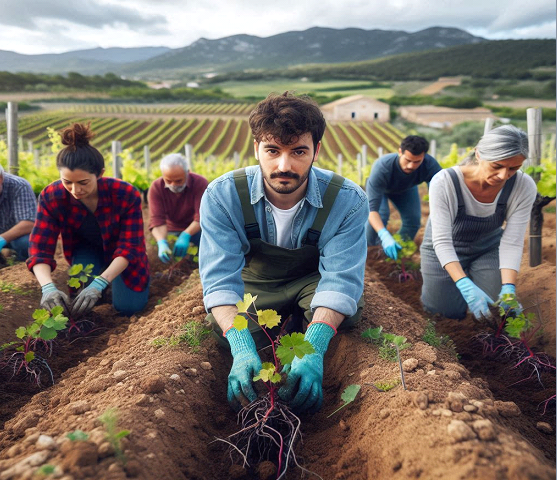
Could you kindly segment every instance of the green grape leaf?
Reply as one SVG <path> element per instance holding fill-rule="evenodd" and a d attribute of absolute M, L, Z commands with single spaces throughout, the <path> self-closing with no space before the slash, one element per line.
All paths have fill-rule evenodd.
<path fill-rule="evenodd" d="M 27 330 L 25 327 L 20 326 L 20 327 L 16 329 L 15 333 L 16 335 L 19 339 L 23 339 L 25 337 Z"/>
<path fill-rule="evenodd" d="M 55 321 L 54 317 L 50 317 L 43 323 L 43 327 L 52 328 L 54 327 Z"/>
<path fill-rule="evenodd" d="M 315 350 L 311 343 L 304 339 L 304 334 L 299 332 L 295 332 L 280 338 L 279 345 L 276 350 L 276 356 L 281 360 L 282 365 L 289 364 L 293 361 L 294 357 L 303 358 L 304 355 L 315 353 Z"/>
<path fill-rule="evenodd" d="M 369 338 L 371 340 L 377 340 L 381 337 L 382 331 L 382 326 L 375 328 L 369 328 L 364 331 L 361 335 L 365 338 Z"/>
<path fill-rule="evenodd" d="M 33 314 L 32 317 L 36 321 L 41 324 L 45 321 L 50 317 L 50 313 L 48 310 L 44 309 L 36 309 Z"/>
<path fill-rule="evenodd" d="M 194 262 L 198 263 L 199 259 L 198 256 L 194 256 L 193 259 Z"/>
<path fill-rule="evenodd" d="M 28 335 L 34 338 L 36 338 L 41 329 L 41 325 L 35 322 L 28 326 L 26 330 Z"/>
<path fill-rule="evenodd" d="M 122 430 L 115 434 L 115 439 L 120 439 L 125 437 L 129 435 L 130 435 L 131 431 L 129 430 Z"/>
<path fill-rule="evenodd" d="M 517 318 L 508 318 L 507 323 L 505 327 L 505 331 L 512 337 L 516 338 L 520 338 L 521 333 L 525 330 L 526 323 L 526 319 L 522 316 L 518 316 Z"/>
<path fill-rule="evenodd" d="M 247 311 L 252 303 L 257 299 L 257 296 L 253 297 L 250 293 L 246 293 L 245 295 L 244 293 L 244 299 L 243 301 L 239 301 L 236 305 L 238 308 L 238 313 L 247 313 Z"/>
<path fill-rule="evenodd" d="M 26 353 L 24 359 L 25 357 L 25 362 L 29 363 L 30 362 L 35 359 L 35 353 L 32 351 L 30 351 Z"/>
<path fill-rule="evenodd" d="M 64 310 L 62 306 L 56 306 L 52 308 L 50 313 L 53 317 L 57 317 L 58 315 L 62 314 Z"/>
<path fill-rule="evenodd" d="M 347 386 L 343 393 L 342 392 L 341 399 L 346 403 L 348 403 L 353 402 L 361 388 L 361 386 L 356 384 L 354 384 L 352 385 Z"/>
<path fill-rule="evenodd" d="M 84 273 L 87 274 L 91 274 L 94 267 L 94 264 L 88 264 L 84 269 Z"/>
<path fill-rule="evenodd" d="M 188 248 L 187 253 L 191 255 L 197 255 L 199 250 L 198 246 L 194 245 L 193 245 Z"/>
<path fill-rule="evenodd" d="M 234 321 L 233 325 L 236 329 L 240 331 L 246 328 L 248 324 L 248 320 L 244 317 L 240 315 L 236 315 L 234 319 Z"/>
<path fill-rule="evenodd" d="M 81 287 L 81 284 L 78 278 L 74 277 L 71 277 L 67 282 L 67 283 L 70 287 L 75 288 L 77 289 Z"/>
<path fill-rule="evenodd" d="M 82 272 L 83 268 L 83 265 L 81 264 L 74 264 L 69 268 L 68 273 L 69 276 L 75 276 Z"/>
<path fill-rule="evenodd" d="M 57 332 L 54 328 L 44 327 L 40 330 L 39 338 L 40 338 L 44 340 L 51 340 L 57 337 Z"/>
<path fill-rule="evenodd" d="M 58 331 L 63 329 L 67 327 L 68 318 L 64 316 L 60 315 L 56 317 L 55 316 L 55 321 L 53 325 L 53 328 Z"/>
<path fill-rule="evenodd" d="M 269 382 L 274 376 L 276 372 L 275 365 L 270 362 L 262 362 L 262 368 L 257 376 L 253 377 L 253 381 L 263 380 L 261 381 L 265 382 Z M 280 374 L 279 376 L 279 382 L 280 380 Z"/>
<path fill-rule="evenodd" d="M 85 275 L 79 277 L 79 281 L 82 283 L 86 283 L 88 279 L 89 278 Z"/>
<path fill-rule="evenodd" d="M 258 310 L 257 312 L 259 325 L 263 326 L 269 329 L 276 327 L 281 321 L 281 316 L 277 314 L 276 310 L 269 309 L 264 310 Z"/>

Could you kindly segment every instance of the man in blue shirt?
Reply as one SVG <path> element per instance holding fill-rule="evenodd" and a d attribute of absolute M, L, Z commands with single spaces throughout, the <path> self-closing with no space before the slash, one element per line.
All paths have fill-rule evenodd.
<path fill-rule="evenodd" d="M 333 173 L 312 166 L 318 155 L 326 123 L 317 104 L 307 97 L 298 97 L 287 93 L 271 96 L 257 105 L 249 120 L 254 139 L 255 155 L 259 165 L 228 173 L 210 183 L 201 201 L 201 238 L 199 260 L 201 278 L 208 317 L 220 341 L 230 345 L 233 363 L 228 380 L 228 400 L 236 410 L 244 399 L 251 401 L 257 399 L 251 379 L 260 372 L 261 362 L 257 350 L 268 346 L 269 341 L 258 325 L 248 322 L 248 329 L 238 330 L 232 325 L 238 310 L 236 304 L 247 292 L 257 296 L 257 310 L 274 309 L 285 319 L 292 314 L 288 327 L 302 329 L 306 325 L 305 339 L 313 345 L 315 353 L 293 360 L 285 383 L 278 394 L 297 411 L 317 411 L 322 403 L 323 357 L 338 327 L 348 328 L 360 318 L 363 305 L 363 287 L 366 253 L 364 226 L 369 213 L 366 195 L 356 184 Z"/>
<path fill-rule="evenodd" d="M 402 140 L 398 153 L 394 153 L 382 156 L 374 162 L 371 173 L 366 183 L 366 192 L 369 202 L 370 211 L 368 221 L 366 225 L 366 237 L 368 246 L 376 245 L 380 242 L 385 253 L 389 257 L 396 261 L 400 247 L 386 228 L 390 214 L 388 200 L 392 202 L 399 212 L 402 220 L 402 225 L 399 233 L 402 238 L 413 240 L 420 227 L 421 219 L 421 208 L 418 185 L 424 181 L 429 183 L 431 179 L 441 168 L 436 159 L 427 154 L 429 147 L 427 140 L 419 136 L 411 135 Z"/>
<path fill-rule="evenodd" d="M 22 261 L 28 259 L 29 235 L 33 229 L 37 208 L 37 201 L 31 186 L 28 181 L 15 175 L 7 174 L 0 164 L 0 252 L 4 248 L 10 248 L 15 250 L 17 260 Z M 0 262 L 4 259 L 0 253 Z"/>

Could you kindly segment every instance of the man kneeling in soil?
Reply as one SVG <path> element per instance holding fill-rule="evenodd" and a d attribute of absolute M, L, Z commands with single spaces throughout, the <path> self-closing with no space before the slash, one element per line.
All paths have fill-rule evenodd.
<path fill-rule="evenodd" d="M 331 172 L 312 166 L 318 156 L 325 127 L 325 120 L 317 104 L 307 97 L 297 97 L 286 92 L 282 95 L 273 94 L 258 104 L 249 119 L 258 165 L 227 173 L 210 183 L 201 201 L 201 225 L 203 232 L 200 245 L 199 265 L 204 292 L 204 303 L 214 330 L 221 343 L 230 345 L 233 361 L 228 380 L 228 399 L 233 408 L 238 409 L 242 400 L 254 401 L 257 397 L 251 380 L 262 368 L 257 350 L 269 346 L 269 341 L 258 325 L 250 321 L 246 330 L 238 330 L 232 325 L 238 310 L 236 304 L 246 292 L 257 296 L 256 306 L 259 310 L 274 309 L 285 319 L 292 313 L 289 331 L 305 329 L 305 339 L 314 346 L 315 353 L 293 360 L 285 384 L 279 391 L 279 396 L 297 411 L 318 411 L 322 404 L 323 358 L 329 343 L 339 327 L 348 328 L 360 319 L 363 306 L 363 285 L 366 254 L 365 226 L 369 212 L 367 199 L 362 189 L 354 183 Z"/>
<path fill-rule="evenodd" d="M 6 173 L 0 164 L 0 251 L 4 248 L 10 248 L 16 251 L 17 261 L 24 261 L 28 258 L 29 236 L 33 228 L 36 215 L 37 205 L 37 201 L 31 186 L 28 181 L 20 177 Z M 0 254 L 0 265 L 4 264 L 6 259 Z"/>

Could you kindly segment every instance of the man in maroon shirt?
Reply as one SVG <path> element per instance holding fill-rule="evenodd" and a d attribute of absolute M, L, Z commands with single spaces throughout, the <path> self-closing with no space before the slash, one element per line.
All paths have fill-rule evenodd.
<path fill-rule="evenodd" d="M 161 177 L 154 181 L 149 189 L 148 198 L 150 217 L 149 227 L 158 244 L 158 256 L 162 262 L 169 263 L 172 255 L 179 258 L 184 257 L 191 242 L 198 246 L 201 233 L 199 209 L 201 198 L 208 184 L 207 180 L 202 176 L 189 171 L 185 157 L 179 154 L 169 154 L 161 160 Z M 167 234 L 179 235 L 172 252 L 168 246 Z"/>

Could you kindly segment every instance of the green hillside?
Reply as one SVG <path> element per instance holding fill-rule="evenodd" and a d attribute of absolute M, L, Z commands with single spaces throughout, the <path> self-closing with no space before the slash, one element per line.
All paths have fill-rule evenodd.
<path fill-rule="evenodd" d="M 338 79 L 393 80 L 405 81 L 418 80 L 434 80 L 442 76 L 451 76 L 464 75 L 476 78 L 488 78 L 493 79 L 506 78 L 523 79 L 540 77 L 545 78 L 555 77 L 555 70 L 538 74 L 532 70 L 544 67 L 555 67 L 556 40 L 549 40 L 512 40 L 492 41 L 414 53 L 404 54 L 368 61 L 335 64 L 307 65 L 288 68 L 289 69 L 230 73 L 213 77 L 210 82 L 217 83 L 224 81 L 257 80 L 280 77 L 287 78 L 307 77 L 314 81 L 333 78 Z"/>

